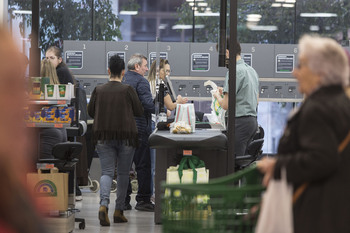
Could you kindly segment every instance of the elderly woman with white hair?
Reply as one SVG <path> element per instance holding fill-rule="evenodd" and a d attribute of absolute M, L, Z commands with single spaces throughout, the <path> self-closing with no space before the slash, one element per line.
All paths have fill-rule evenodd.
<path fill-rule="evenodd" d="M 294 201 L 293 208 L 295 233 L 314 232 L 320 233 L 341 232 L 350 232 L 350 147 L 346 139 L 350 134 L 350 102 L 344 91 L 344 87 L 348 86 L 348 78 L 349 70 L 348 59 L 342 47 L 332 39 L 315 36 L 302 36 L 299 45 L 299 65 L 295 69 L 293 73 L 299 83 L 299 91 L 305 95 L 305 100 L 299 110 L 293 114 L 288 121 L 287 126 L 279 144 L 277 157 L 273 158 L 266 158 L 259 162 L 258 166 L 265 175 L 263 184 L 268 185 L 270 178 L 280 179 L 281 168 L 285 168 L 288 182 L 294 186 Z"/>

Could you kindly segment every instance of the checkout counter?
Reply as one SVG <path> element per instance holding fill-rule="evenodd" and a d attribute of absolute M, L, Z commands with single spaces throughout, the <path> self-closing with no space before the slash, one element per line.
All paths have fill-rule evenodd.
<path fill-rule="evenodd" d="M 192 154 L 197 156 L 206 163 L 206 167 L 210 172 L 210 179 L 228 175 L 230 170 L 229 167 L 232 162 L 227 153 L 227 137 L 221 130 L 215 129 L 197 129 L 193 134 L 172 134 L 169 130 L 163 131 L 157 130 L 149 136 L 149 141 L 150 147 L 156 149 L 156 162 L 155 185 L 155 224 L 161 224 L 161 196 L 164 190 L 162 190 L 161 183 L 166 181 L 166 171 L 169 166 L 176 166 L 180 161 L 183 154 L 184 150 L 192 150 Z"/>

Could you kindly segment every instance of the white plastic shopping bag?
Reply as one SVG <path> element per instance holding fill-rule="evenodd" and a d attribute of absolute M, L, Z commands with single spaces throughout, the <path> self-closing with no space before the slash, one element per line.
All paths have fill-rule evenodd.
<path fill-rule="evenodd" d="M 186 126 L 189 126 L 191 130 L 189 133 L 195 132 L 195 124 L 196 118 L 195 113 L 194 104 L 190 103 L 192 104 L 177 104 L 176 110 L 176 114 L 174 123 L 178 123 L 179 122 L 183 124 L 184 125 L 183 128 L 186 128 Z"/>
<path fill-rule="evenodd" d="M 258 220 L 256 228 L 255 233 L 294 233 L 293 222 L 293 208 L 292 204 L 293 192 L 293 186 L 287 183 L 286 174 L 286 170 L 283 168 L 281 172 L 281 180 L 276 180 L 272 179 L 269 183 L 266 191 L 263 197 L 262 202 L 261 209 Z"/>
<path fill-rule="evenodd" d="M 219 124 L 225 129 L 226 129 L 226 125 L 225 120 L 226 110 L 223 109 L 220 105 L 216 98 L 212 95 L 217 91 L 218 88 L 217 85 L 213 82 L 209 80 L 204 83 L 204 86 L 211 86 L 212 88 L 211 92 L 212 96 L 211 111 L 212 109 L 210 118 L 208 118 L 209 122 L 213 124 Z"/>

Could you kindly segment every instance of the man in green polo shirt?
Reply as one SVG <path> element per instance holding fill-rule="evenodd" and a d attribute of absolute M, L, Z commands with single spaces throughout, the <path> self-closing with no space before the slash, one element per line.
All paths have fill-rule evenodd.
<path fill-rule="evenodd" d="M 241 57 L 241 46 L 237 41 L 236 70 L 236 108 L 235 131 L 235 156 L 242 156 L 246 154 L 247 147 L 252 140 L 258 128 L 257 119 L 257 113 L 258 97 L 259 87 L 258 74 L 252 67 L 245 63 Z M 214 96 L 222 107 L 223 109 L 228 110 L 228 104 L 229 96 L 228 98 L 229 87 L 228 83 L 229 77 L 229 72 L 227 72 L 224 88 L 219 90 L 219 92 L 215 93 Z M 226 54 L 226 58 L 229 59 L 229 41 L 228 39 Z"/>

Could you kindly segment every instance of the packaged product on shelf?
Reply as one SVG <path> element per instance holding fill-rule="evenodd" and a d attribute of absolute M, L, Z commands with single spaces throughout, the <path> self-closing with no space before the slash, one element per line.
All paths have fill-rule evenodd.
<path fill-rule="evenodd" d="M 71 99 L 72 95 L 71 96 L 71 91 L 72 85 L 68 84 L 68 85 L 63 84 L 59 84 L 58 87 L 58 94 L 57 99 L 67 100 Z"/>
<path fill-rule="evenodd" d="M 33 117 L 31 111 L 27 109 L 25 112 L 25 120 L 24 118 L 25 122 L 29 123 L 33 121 Z"/>
<path fill-rule="evenodd" d="M 58 89 L 57 85 L 50 84 L 46 84 L 45 87 L 45 99 L 52 99 L 54 100 L 58 98 Z"/>
<path fill-rule="evenodd" d="M 39 111 L 34 111 L 32 121 L 38 123 L 44 122 L 43 121 L 42 112 L 41 110 Z"/>
<path fill-rule="evenodd" d="M 43 97 L 41 89 L 41 77 L 32 77 L 30 80 L 30 95 L 31 99 L 42 99 Z"/>
<path fill-rule="evenodd" d="M 55 107 L 44 107 L 43 110 L 43 116 L 44 114 L 43 122 L 50 123 L 55 123 L 57 122 L 56 113 L 57 108 Z"/>
<path fill-rule="evenodd" d="M 74 118 L 74 108 L 70 107 L 59 107 L 58 110 L 58 122 L 63 123 L 71 123 Z"/>

